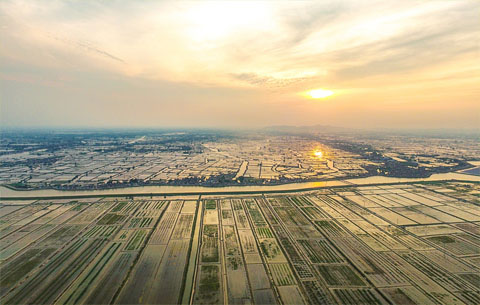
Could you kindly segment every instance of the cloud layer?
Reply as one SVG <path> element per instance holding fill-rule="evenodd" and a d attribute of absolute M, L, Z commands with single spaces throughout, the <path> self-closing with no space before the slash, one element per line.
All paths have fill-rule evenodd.
<path fill-rule="evenodd" d="M 0 1 L 0 89 L 2 125 L 151 126 L 260 126 L 272 124 L 329 124 L 349 126 L 383 127 L 478 127 L 479 113 L 479 49 L 480 25 L 477 17 L 480 6 L 477 1 L 369 1 L 368 5 L 358 1 L 211 2 L 103 1 L 11 1 Z M 313 88 L 326 88 L 337 92 L 332 98 L 319 102 L 305 99 L 300 93 Z"/>

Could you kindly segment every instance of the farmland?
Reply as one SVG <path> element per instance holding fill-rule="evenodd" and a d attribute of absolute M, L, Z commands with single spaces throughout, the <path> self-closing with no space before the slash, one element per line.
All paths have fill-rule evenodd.
<path fill-rule="evenodd" d="M 464 182 L 437 182 L 432 183 L 356 186 L 346 186 L 299 193 L 238 195 L 207 195 L 199 196 L 108 198 L 38 200 L 25 202 L 2 200 L 0 206 L 0 296 L 2 304 L 32 303 L 39 304 L 263 304 L 480 304 L 480 298 L 480 184 Z"/>
<path fill-rule="evenodd" d="M 294 130 L 277 133 L 261 130 L 238 132 L 215 132 L 196 130 L 173 132 L 143 130 L 124 132 L 117 131 L 93 133 L 85 131 L 70 133 L 30 132 L 2 132 L 0 139 L 0 184 L 19 190 L 43 190 L 48 189 L 71 190 L 102 190 L 141 186 L 191 186 L 274 185 L 296 182 L 331 181 L 374 176 L 425 178 L 433 174 L 463 170 L 466 177 L 480 154 L 479 137 L 452 137 L 439 139 L 413 135 L 400 137 L 396 135 L 360 134 L 353 136 L 342 131 L 324 133 L 315 131 L 299 132 Z"/>

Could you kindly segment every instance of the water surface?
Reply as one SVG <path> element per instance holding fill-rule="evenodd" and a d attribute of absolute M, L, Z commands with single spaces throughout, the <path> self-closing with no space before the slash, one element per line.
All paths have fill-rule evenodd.
<path fill-rule="evenodd" d="M 239 186 L 214 187 L 198 186 L 145 186 L 98 190 L 58 190 L 48 189 L 19 191 L 0 186 L 0 198 L 17 197 L 32 197 L 71 196 L 96 195 L 100 196 L 105 195 L 113 195 L 158 194 L 202 193 L 204 194 L 213 193 L 257 192 L 288 191 L 336 186 L 373 184 L 400 183 L 427 181 L 456 180 L 471 181 L 480 182 L 480 177 L 453 172 L 442 174 L 435 174 L 428 178 L 395 178 L 391 177 L 375 176 L 364 178 L 318 182 L 313 182 L 293 183 L 277 185 Z"/>

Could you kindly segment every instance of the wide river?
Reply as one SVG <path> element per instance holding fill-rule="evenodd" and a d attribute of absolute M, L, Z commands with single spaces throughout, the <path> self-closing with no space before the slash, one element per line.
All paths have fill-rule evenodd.
<path fill-rule="evenodd" d="M 227 193 L 250 192 L 256 192 L 293 191 L 334 186 L 377 184 L 428 181 L 455 180 L 480 182 L 480 176 L 467 175 L 453 172 L 442 174 L 435 174 L 428 178 L 397 178 L 378 176 L 374 176 L 366 178 L 360 178 L 344 180 L 319 182 L 313 182 L 295 183 L 276 185 L 240 186 L 216 187 L 194 186 L 151 186 L 118 188 L 114 189 L 66 191 L 49 189 L 22 191 L 18 191 L 0 186 L 0 198 L 6 199 L 16 197 L 28 198 L 73 196 L 112 195 L 158 194 L 178 194 L 185 193 L 190 194 Z"/>

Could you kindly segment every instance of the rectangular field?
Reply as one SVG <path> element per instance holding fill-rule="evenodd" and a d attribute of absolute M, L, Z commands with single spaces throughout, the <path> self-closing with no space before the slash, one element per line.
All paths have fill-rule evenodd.
<path fill-rule="evenodd" d="M 475 199 L 480 195 L 480 185 L 451 182 L 437 182 L 433 184 L 406 184 L 375 186 L 345 186 L 295 194 L 262 194 L 235 196 L 182 197 L 166 198 L 93 198 L 80 201 L 60 200 L 42 200 L 19 205 L 0 204 L 0 300 L 4 304 L 280 304 L 480 304 L 479 282 L 480 278 L 480 209 Z"/>

